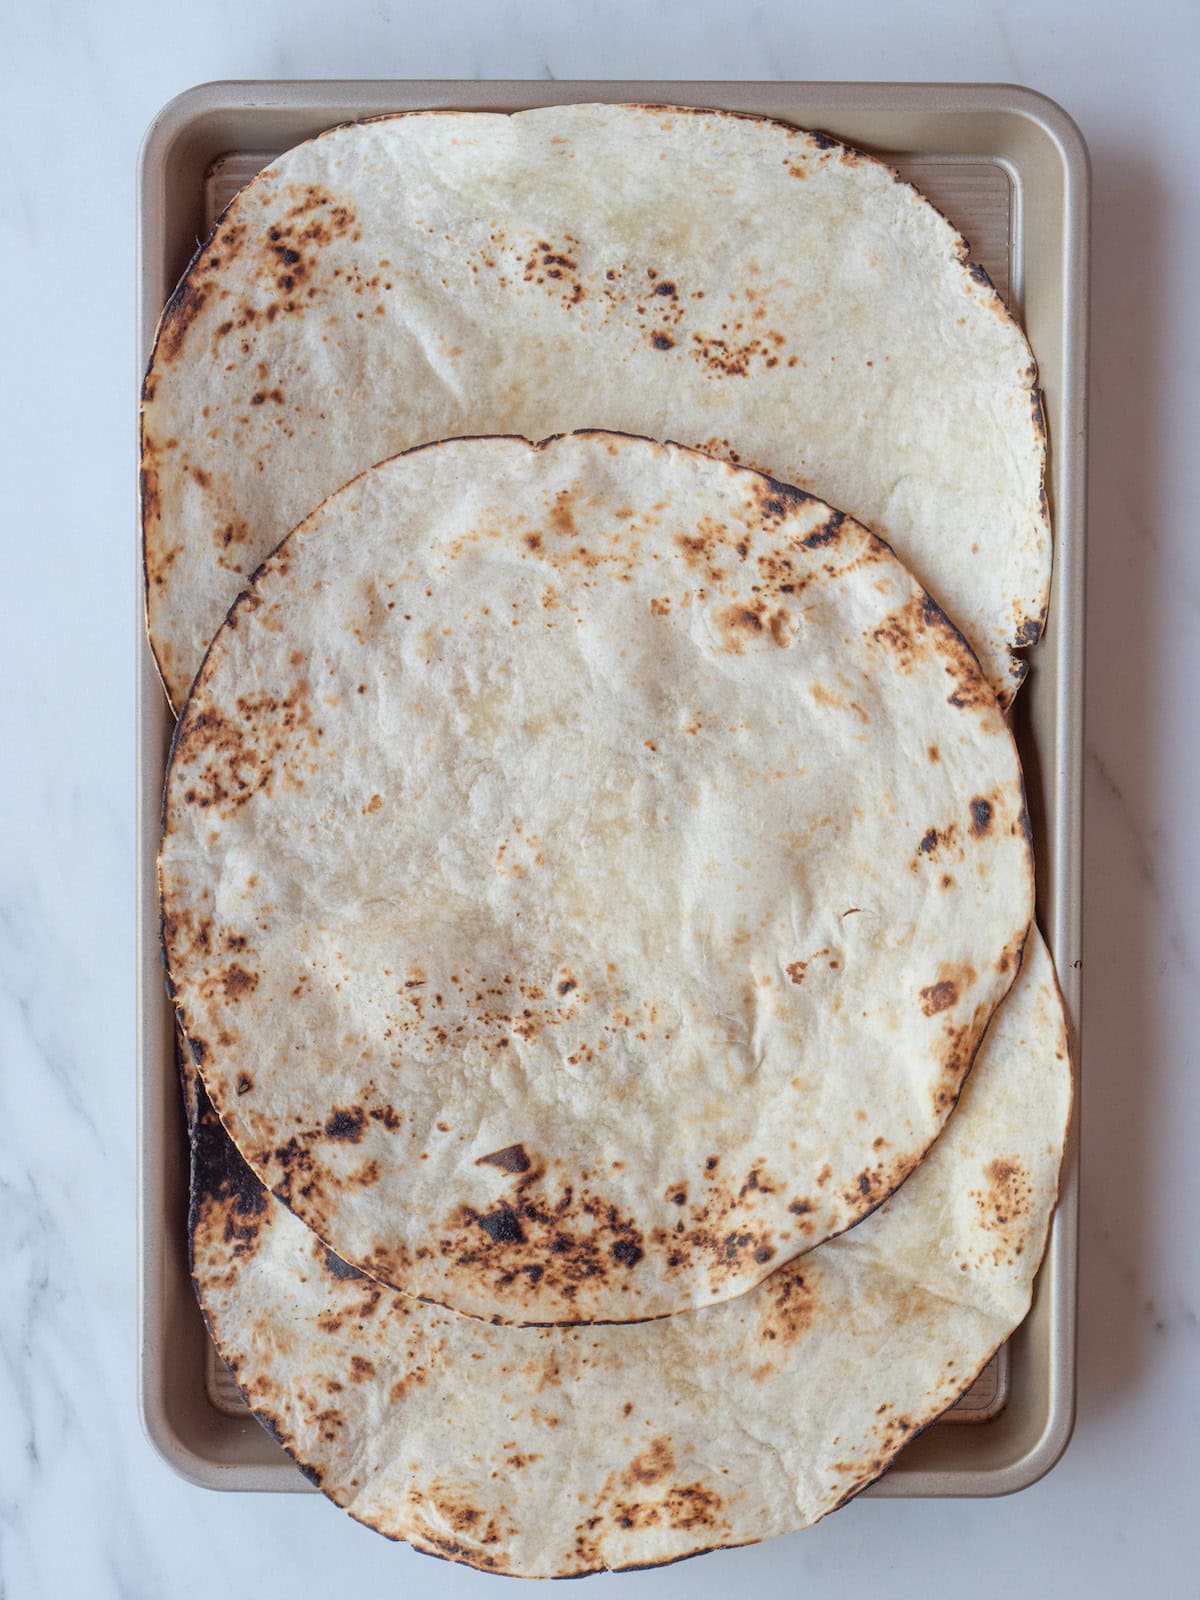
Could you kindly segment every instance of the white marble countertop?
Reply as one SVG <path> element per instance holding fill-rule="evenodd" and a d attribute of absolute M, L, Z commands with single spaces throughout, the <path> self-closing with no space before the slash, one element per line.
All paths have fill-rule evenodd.
<path fill-rule="evenodd" d="M 368 1593 L 461 1596 L 498 1592 L 488 1579 L 383 1542 L 315 1497 L 212 1495 L 174 1478 L 140 1435 L 135 1400 L 133 789 L 133 221 L 135 149 L 155 109 L 188 84 L 224 77 L 429 76 L 961 79 L 1026 83 L 1058 99 L 1082 125 L 1094 163 L 1094 319 L 1089 600 L 1085 1105 L 1079 1411 L 1075 1439 L 1060 1465 L 1036 1487 L 1005 1501 L 862 1501 L 805 1534 L 655 1572 L 592 1579 L 589 1591 L 640 1596 L 947 1596 L 1200 1594 L 1195 1492 L 1200 1485 L 1200 1183 L 1200 1084 L 1194 1031 L 1200 957 L 1200 739 L 1200 321 L 1197 317 L 1200 8 L 1191 0 L 1099 8 L 1080 0 L 876 0 L 853 7 L 718 0 L 491 0 L 261 0 L 260 4 L 66 1 L 4 10 L 0 28 L 5 215 L 0 264 L 3 309 L 0 752 L 0 1231 L 5 1241 L 0 1344 L 0 1596 L 32 1600 Z"/>

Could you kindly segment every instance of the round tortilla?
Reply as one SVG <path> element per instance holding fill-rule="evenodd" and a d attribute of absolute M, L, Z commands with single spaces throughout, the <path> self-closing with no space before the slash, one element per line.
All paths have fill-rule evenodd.
<path fill-rule="evenodd" d="M 399 1297 L 344 1266 L 258 1184 L 209 1110 L 202 1112 L 193 1148 L 192 1261 L 198 1295 L 219 1348 L 249 1404 L 317 1485 L 357 1520 L 425 1551 L 493 1572 L 542 1577 L 666 1562 L 716 1547 L 746 1543 L 810 1525 L 884 1472 L 903 1445 L 962 1394 L 1027 1310 L 1055 1196 L 1072 1095 L 1064 1014 L 1049 954 L 1034 932 L 1017 983 L 992 1024 L 955 1116 L 919 1171 L 874 1216 L 729 1304 L 633 1327 L 518 1329 L 489 1326 Z"/>
<path fill-rule="evenodd" d="M 143 392 L 142 491 L 149 631 L 170 698 L 177 708 L 222 617 L 260 561 L 312 507 L 370 464 L 427 441 L 465 434 L 515 433 L 534 438 L 591 426 L 677 440 L 771 473 L 853 513 L 886 539 L 962 629 L 1005 704 L 1026 668 L 1010 651 L 1038 640 L 1049 586 L 1051 545 L 1043 482 L 1045 438 L 1033 356 L 1024 337 L 958 234 L 933 206 L 887 167 L 826 137 L 765 119 L 664 107 L 581 105 L 499 114 L 408 114 L 335 129 L 283 155 L 234 199 L 165 308 Z"/>
<path fill-rule="evenodd" d="M 472 1314 L 530 1323 L 644 1319 L 731 1297 L 864 1215 L 904 1180 L 944 1124 L 992 1012 L 1012 983 L 1032 912 L 1032 867 L 1017 750 L 966 643 L 885 545 L 851 520 L 785 485 L 683 448 L 595 432 L 534 445 L 512 438 L 448 441 L 381 464 L 331 498 L 268 559 L 216 638 L 179 722 L 168 775 L 160 866 L 166 958 L 179 1012 L 220 1115 L 255 1170 L 342 1257 L 388 1283 Z"/>

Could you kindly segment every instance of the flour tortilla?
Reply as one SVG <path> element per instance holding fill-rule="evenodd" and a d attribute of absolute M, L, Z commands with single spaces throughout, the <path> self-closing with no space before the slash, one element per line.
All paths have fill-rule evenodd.
<path fill-rule="evenodd" d="M 631 1328 L 519 1329 L 487 1326 L 398 1296 L 347 1269 L 257 1183 L 209 1110 L 200 1119 L 193 1166 L 192 1243 L 196 1288 L 219 1348 L 248 1401 L 316 1484 L 356 1519 L 427 1552 L 495 1572 L 542 1577 L 669 1561 L 710 1548 L 750 1542 L 810 1525 L 881 1475 L 903 1445 L 963 1392 L 1027 1311 L 1054 1201 L 1072 1095 L 1064 1015 L 1050 957 L 1035 932 L 1016 985 L 994 1020 L 958 1110 L 920 1170 L 874 1216 L 729 1304 Z"/>
<path fill-rule="evenodd" d="M 1026 669 L 1010 650 L 1036 642 L 1042 627 L 1052 557 L 1043 479 L 1045 439 L 1033 357 L 1021 332 L 947 220 L 883 164 L 824 137 L 764 119 L 659 107 L 578 105 L 506 114 L 410 114 L 335 129 L 279 158 L 235 199 L 188 270 L 162 320 L 144 391 L 142 476 L 149 632 L 176 709 L 223 615 L 263 557 L 321 500 L 372 463 L 426 441 L 463 434 L 518 433 L 531 438 L 592 426 L 681 441 L 770 472 L 854 514 L 887 539 L 964 632 L 1005 704 Z"/>
<path fill-rule="evenodd" d="M 216 1106 L 252 1166 L 341 1256 L 389 1283 L 476 1315 L 518 1321 L 633 1320 L 730 1297 L 874 1208 L 907 1175 L 944 1123 L 992 1012 L 1012 982 L 1032 911 L 1032 871 L 1018 755 L 996 702 L 965 643 L 882 542 L 820 501 L 693 451 L 605 433 L 533 444 L 510 438 L 443 442 L 372 469 L 311 516 L 263 567 L 216 639 L 180 721 L 168 776 L 161 870 L 165 948 L 177 1004 Z"/>

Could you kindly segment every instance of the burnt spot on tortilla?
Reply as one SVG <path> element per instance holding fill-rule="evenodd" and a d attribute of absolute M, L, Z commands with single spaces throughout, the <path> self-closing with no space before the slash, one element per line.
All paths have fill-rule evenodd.
<path fill-rule="evenodd" d="M 631 1460 L 622 1474 L 621 1483 L 628 1489 L 638 1485 L 648 1486 L 658 1482 L 675 1470 L 675 1457 L 668 1438 L 659 1438 L 652 1441 L 650 1445 Z"/>
<path fill-rule="evenodd" d="M 354 1279 L 363 1279 L 364 1275 L 360 1271 L 343 1260 L 318 1240 L 321 1265 L 334 1281 L 344 1281 Z"/>
<path fill-rule="evenodd" d="M 189 331 L 201 314 L 214 289 L 213 281 L 194 270 L 186 275 L 169 300 L 160 321 L 155 359 L 161 358 L 168 365 L 174 362 L 181 353 Z"/>
<path fill-rule="evenodd" d="M 558 1571 L 559 1578 L 578 1578 L 601 1572 L 634 1572 L 656 1570 L 722 1547 L 732 1536 L 731 1526 L 722 1513 L 724 1502 L 716 1490 L 698 1479 L 687 1483 L 624 1485 L 614 1475 L 606 1484 L 591 1513 L 577 1525 L 570 1551 L 571 1569 Z M 644 1562 L 614 1562 L 604 1542 L 608 1535 L 639 1535 L 664 1526 L 676 1531 L 710 1530 L 712 1542 L 700 1544 L 680 1555 Z M 623 1541 L 617 1548 L 627 1548 Z"/>
<path fill-rule="evenodd" d="M 987 834 L 991 827 L 993 816 L 993 807 L 987 799 L 981 797 L 977 797 L 971 801 L 971 816 L 970 833 L 973 838 L 980 838 Z"/>
<path fill-rule="evenodd" d="M 139 479 L 141 508 L 143 524 L 158 520 L 161 515 L 162 505 L 158 471 L 153 462 L 152 448 L 147 441 L 143 448 L 143 463 L 140 470 Z"/>
<path fill-rule="evenodd" d="M 777 1185 L 766 1175 L 761 1164 L 752 1167 L 745 1181 L 738 1192 L 738 1199 L 742 1200 L 749 1194 L 757 1192 L 770 1194 L 776 1192 Z"/>
<path fill-rule="evenodd" d="M 527 284 L 542 287 L 554 294 L 564 308 L 570 310 L 585 298 L 587 291 L 579 269 L 578 257 L 579 241 L 568 234 L 562 244 L 557 246 L 544 239 L 539 240 L 526 256 L 522 265 L 522 281 Z"/>
<path fill-rule="evenodd" d="M 506 1573 L 506 1568 L 489 1552 L 465 1545 L 447 1537 L 423 1530 L 407 1534 L 407 1541 L 416 1553 L 455 1564 L 464 1564 L 483 1571 Z M 429 1548 L 422 1540 L 434 1548 Z"/>
<path fill-rule="evenodd" d="M 513 1529 L 501 1520 L 502 1513 L 487 1511 L 476 1505 L 471 1489 L 449 1484 L 443 1481 L 434 1481 L 427 1491 L 428 1503 L 441 1523 L 449 1526 L 457 1536 L 469 1538 L 478 1546 L 495 1546 L 503 1538 L 511 1536 Z"/>
<path fill-rule="evenodd" d="M 1021 624 L 1018 630 L 1017 641 L 1019 647 L 1030 647 L 1037 644 L 1042 637 L 1043 629 L 1043 622 L 1038 619 L 1026 619 Z"/>
<path fill-rule="evenodd" d="M 479 1215 L 475 1220 L 493 1242 L 499 1244 L 525 1244 L 526 1236 L 517 1213 L 511 1207 L 503 1206 L 488 1214 Z"/>
<path fill-rule="evenodd" d="M 700 1527 L 715 1526 L 723 1507 L 723 1502 L 720 1496 L 697 1480 L 689 1484 L 673 1486 L 664 1497 L 662 1503 L 667 1522 L 673 1529 L 687 1531 Z"/>
<path fill-rule="evenodd" d="M 527 1171 L 514 1173 L 515 1189 L 504 1203 L 484 1212 L 469 1205 L 454 1206 L 433 1238 L 448 1291 L 456 1281 L 476 1288 L 484 1282 L 501 1305 L 512 1304 L 519 1320 L 531 1286 L 537 1286 L 539 1320 L 568 1323 L 591 1321 L 591 1309 L 611 1284 L 626 1285 L 625 1274 L 650 1257 L 667 1277 L 704 1271 L 715 1289 L 732 1280 L 757 1279 L 779 1250 L 768 1226 L 754 1213 L 777 1185 L 758 1162 L 743 1182 L 722 1183 L 716 1176 L 717 1157 L 708 1158 L 699 1194 L 681 1177 L 663 1192 L 673 1219 L 643 1230 L 584 1174 L 559 1172 L 547 1183 L 547 1162 L 537 1158 Z"/>
<path fill-rule="evenodd" d="M 851 1185 L 847 1186 L 842 1194 L 843 1203 L 855 1218 L 868 1214 L 884 1202 L 907 1179 L 913 1164 L 910 1158 L 899 1156 L 890 1160 L 880 1159 L 872 1166 L 862 1170 Z M 887 1149 L 887 1140 L 878 1137 L 872 1143 L 872 1149 L 877 1153 Z"/>
<path fill-rule="evenodd" d="M 323 1125 L 327 1138 L 356 1144 L 360 1142 L 364 1134 L 366 1119 L 364 1111 L 359 1107 L 336 1108 Z"/>
<path fill-rule="evenodd" d="M 795 486 L 762 472 L 749 482 L 758 513 L 765 523 L 779 522 L 812 503 L 812 497 Z"/>
<path fill-rule="evenodd" d="M 282 309 L 287 313 L 302 309 L 306 301 L 293 298 L 304 286 L 308 286 L 307 301 L 319 292 L 312 282 L 322 261 L 322 251 L 334 238 L 348 236 L 356 240 L 362 232 L 356 228 L 357 215 L 349 204 L 335 200 L 315 186 L 309 186 L 310 192 L 281 219 L 268 228 L 259 248 L 259 259 L 264 276 L 272 275 L 275 288 L 283 298 Z M 390 286 L 379 273 L 369 278 L 356 271 L 347 285 L 360 295 Z"/>
<path fill-rule="evenodd" d="M 833 511 L 825 521 L 800 541 L 803 547 L 811 550 L 825 547 L 836 542 L 840 537 L 846 518 L 841 512 Z"/>
<path fill-rule="evenodd" d="M 232 546 L 243 544 L 250 538 L 250 530 L 247 523 L 240 519 L 233 519 L 225 522 L 213 530 L 213 540 L 219 552 L 228 552 Z M 242 567 L 234 565 L 230 570 L 241 573 Z M 225 564 L 219 555 L 219 564 Z"/>
<path fill-rule="evenodd" d="M 957 709 L 999 712 L 997 700 L 971 647 L 958 629 L 928 594 L 919 592 L 866 632 L 865 637 L 891 655 L 898 671 L 911 672 L 918 664 L 938 661 L 949 683 L 948 703 Z"/>
<path fill-rule="evenodd" d="M 1028 1215 L 1032 1193 L 1030 1179 L 1019 1159 L 1015 1157 L 992 1160 L 985 1170 L 993 1218 L 995 1225 L 1006 1225 Z"/>
<path fill-rule="evenodd" d="M 920 991 L 921 1008 L 925 1016 L 931 1017 L 954 1006 L 958 1002 L 959 996 L 958 988 L 953 981 L 946 979 L 938 982 Z"/>
<path fill-rule="evenodd" d="M 290 223 L 300 218 L 309 218 L 301 235 L 305 240 L 326 244 L 334 237 L 348 234 L 357 220 L 353 207 L 318 185 L 288 183 L 285 190 L 293 202 L 286 212 L 286 218 Z M 313 214 L 318 212 L 324 214 L 318 217 Z"/>
<path fill-rule="evenodd" d="M 978 1209 L 980 1227 L 991 1237 L 987 1250 L 996 1265 L 1012 1264 L 1024 1253 L 1028 1224 L 1034 1212 L 1034 1193 L 1031 1179 L 1020 1159 L 1014 1156 L 993 1159 L 985 1168 L 983 1187 L 969 1192 Z"/>
<path fill-rule="evenodd" d="M 977 262 L 973 261 L 967 264 L 967 271 L 970 278 L 978 285 L 996 293 L 992 280 L 984 267 Z"/>
<path fill-rule="evenodd" d="M 267 1191 L 242 1156 L 221 1123 L 202 1085 L 197 1081 L 194 1088 L 196 1113 L 191 1136 L 191 1179 L 189 1209 L 189 1232 L 194 1263 L 198 1251 L 210 1245 L 236 1258 L 249 1252 L 256 1243 L 261 1229 L 268 1221 Z"/>
<path fill-rule="evenodd" d="M 528 1172 L 533 1164 L 523 1145 L 518 1142 L 477 1159 L 475 1164 L 494 1166 L 505 1172 L 519 1174 Z"/>
<path fill-rule="evenodd" d="M 732 1230 L 725 1234 L 720 1243 L 720 1255 L 729 1266 L 740 1266 L 746 1258 L 756 1259 L 758 1244 L 754 1234 L 748 1230 Z"/>
<path fill-rule="evenodd" d="M 1004 973 L 1011 971 L 1015 974 L 1021 967 L 1025 948 L 1028 937 L 1028 929 L 1026 929 L 1005 948 L 997 959 L 996 966 L 997 971 Z"/>
<path fill-rule="evenodd" d="M 685 352 L 713 379 L 748 378 L 755 369 L 755 362 L 764 370 L 776 368 L 780 361 L 779 351 L 787 341 L 776 329 L 749 338 L 735 331 L 743 326 L 740 322 L 730 329 L 731 337 L 727 337 L 693 332 Z"/>
<path fill-rule="evenodd" d="M 307 1198 L 317 1193 L 318 1183 L 316 1162 L 309 1147 L 313 1135 L 294 1135 L 263 1157 L 274 1168 L 278 1169 L 278 1176 L 272 1181 L 272 1192 L 286 1205 L 291 1206 L 295 1198 Z"/>
<path fill-rule="evenodd" d="M 218 274 L 239 251 L 246 233 L 245 223 L 231 221 L 223 216 L 195 255 L 163 310 L 146 385 L 142 391 L 142 398 L 148 402 L 154 400 L 154 385 L 151 381 L 159 362 L 169 367 L 180 356 L 190 330 L 195 324 L 218 287 Z"/>
<path fill-rule="evenodd" d="M 997 708 L 998 703 L 993 692 L 984 680 L 973 682 L 966 675 L 958 675 L 954 686 L 946 701 L 957 709 L 985 709 L 989 707 Z M 947 667 L 948 674 L 954 675 L 951 668 Z"/>
<path fill-rule="evenodd" d="M 807 966 L 806 962 L 798 960 L 788 964 L 785 969 L 789 979 L 794 985 L 799 985 L 803 982 Z"/>
<path fill-rule="evenodd" d="M 816 1294 L 802 1272 L 793 1265 L 784 1268 L 766 1281 L 759 1292 L 766 1308 L 761 1317 L 759 1339 L 766 1343 L 792 1344 L 812 1327 L 817 1309 Z"/>
<path fill-rule="evenodd" d="M 963 859 L 964 853 L 959 841 L 957 824 L 952 822 L 943 828 L 931 827 L 924 833 L 917 846 L 916 857 L 939 862 L 949 856 L 957 860 Z"/>
<path fill-rule="evenodd" d="M 252 1091 L 254 1086 L 253 1080 L 248 1073 L 241 1072 L 237 1074 L 235 1085 L 236 1092 L 239 1097 L 244 1095 Z"/>
<path fill-rule="evenodd" d="M 510 1573 L 510 1558 L 505 1550 L 483 1549 L 481 1541 L 476 1544 L 465 1544 L 423 1526 L 404 1536 L 419 1555 L 432 1555 L 435 1559 L 467 1566 L 474 1566 L 484 1573 Z M 439 1517 L 446 1517 L 446 1513 L 439 1501 L 431 1501 Z M 479 1538 L 473 1527 L 468 1524 L 461 1527 L 463 1533 Z M 493 1532 L 493 1543 L 499 1540 L 499 1534 Z"/>
<path fill-rule="evenodd" d="M 894 658 L 897 666 L 904 671 L 910 671 L 927 649 L 926 637 L 928 628 L 923 595 L 915 595 L 899 609 L 890 613 L 870 630 L 869 637 L 873 642 L 886 648 Z"/>
<path fill-rule="evenodd" d="M 655 350 L 662 351 L 667 351 L 675 348 L 675 340 L 668 334 L 659 331 L 651 334 L 650 343 Z"/>
<path fill-rule="evenodd" d="M 820 130 L 807 130 L 807 140 L 816 149 L 820 151 L 826 151 L 843 148 L 840 141 Z"/>
<path fill-rule="evenodd" d="M 948 1019 L 943 1028 L 945 1041 L 941 1063 L 941 1080 L 934 1088 L 932 1102 L 935 1118 L 944 1118 L 956 1105 L 965 1078 L 971 1067 L 980 1044 L 990 1008 L 985 1004 L 980 1004 L 969 1023 L 959 1025 Z"/>
<path fill-rule="evenodd" d="M 572 490 L 564 489 L 556 493 L 554 504 L 549 510 L 548 517 L 551 526 L 556 533 L 564 537 L 577 537 L 578 531 L 572 512 Z"/>
<path fill-rule="evenodd" d="M 684 563 L 689 569 L 702 574 L 716 586 L 725 582 L 727 571 L 720 558 L 730 545 L 727 527 L 714 519 L 706 517 L 699 519 L 695 533 L 674 535 L 673 542 Z"/>
<path fill-rule="evenodd" d="M 207 698 L 201 679 L 194 689 L 177 730 L 171 760 L 166 816 L 166 832 L 173 827 L 172 811 L 182 802 L 203 808 L 216 807 L 221 815 L 230 816 L 272 785 L 278 766 L 303 770 L 321 741 L 322 729 L 314 718 L 308 681 L 300 677 L 285 694 L 256 691 L 239 696 L 230 714 Z M 254 611 L 257 597 L 249 592 L 238 601 L 227 622 L 232 626 L 240 612 Z"/>
<path fill-rule="evenodd" d="M 764 627 L 762 600 L 753 605 L 735 604 L 713 612 L 713 620 L 725 650 L 733 654 L 742 654 L 747 639 L 762 634 Z"/>
<path fill-rule="evenodd" d="M 226 1001 L 235 1001 L 251 993 L 257 988 L 259 981 L 258 975 L 248 970 L 237 963 L 233 963 L 219 975 L 221 991 Z"/>
<path fill-rule="evenodd" d="M 1034 431 L 1039 443 L 1044 446 L 1047 439 L 1047 433 L 1044 408 L 1041 391 L 1035 388 L 1029 391 L 1030 403 Z"/>
<path fill-rule="evenodd" d="M 163 945 L 168 954 L 210 955 L 214 947 L 214 929 L 211 917 L 195 914 L 189 907 L 169 908 L 164 904 L 161 915 L 160 929 Z M 204 1041 L 198 1040 L 194 1042 L 198 1062 L 203 1062 L 205 1049 Z"/>
<path fill-rule="evenodd" d="M 1022 802 L 1016 825 L 1020 830 L 1031 853 L 1033 849 L 1033 832 L 1031 819 L 1025 799 L 1022 793 Z"/>

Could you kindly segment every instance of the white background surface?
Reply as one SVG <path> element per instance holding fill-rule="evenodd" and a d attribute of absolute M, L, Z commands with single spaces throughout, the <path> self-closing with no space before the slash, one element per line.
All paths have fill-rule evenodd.
<path fill-rule="evenodd" d="M 0 595 L 0 1522 L 0 1597 L 43 1597 L 476 1596 L 515 1590 L 383 1542 L 314 1497 L 213 1496 L 173 1478 L 140 1436 L 135 1407 L 133 784 L 134 161 L 141 132 L 163 101 L 203 79 L 258 76 L 883 78 L 1018 81 L 1050 93 L 1076 117 L 1091 147 L 1095 182 L 1088 710 L 1085 1114 L 1079 1423 L 1067 1457 L 1041 1485 L 1004 1502 L 860 1502 L 808 1533 L 654 1572 L 589 1580 L 588 1592 L 632 1599 L 739 1594 L 845 1597 L 1199 1595 L 1200 1399 L 1197 980 L 1200 963 L 1200 738 L 1200 335 L 1195 307 L 1200 238 L 1200 5 L 889 1 L 855 6 L 700 0 L 530 3 L 274 0 L 59 4 L 4 7 L 0 23 L 3 212 L 0 251 Z"/>

